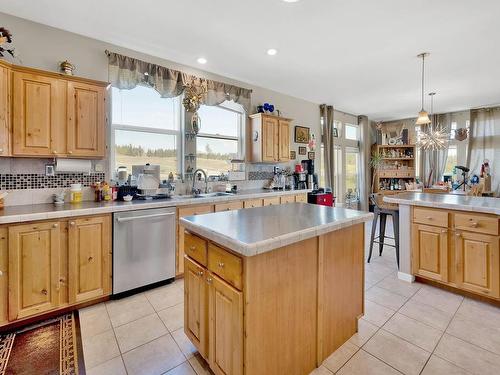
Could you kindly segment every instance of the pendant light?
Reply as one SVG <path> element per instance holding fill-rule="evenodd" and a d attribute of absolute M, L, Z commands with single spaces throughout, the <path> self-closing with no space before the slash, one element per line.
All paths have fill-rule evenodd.
<path fill-rule="evenodd" d="M 422 58 L 422 76 L 421 97 L 421 109 L 415 124 L 418 125 L 422 125 L 429 124 L 431 121 L 429 117 L 427 112 L 424 109 L 424 76 L 425 58 L 429 56 L 430 54 L 425 52 L 423 53 L 422 53 L 417 56 L 418 58 Z"/>
<path fill-rule="evenodd" d="M 450 134 L 438 124 L 436 124 L 431 120 L 426 129 L 422 130 L 419 137 L 418 146 L 425 150 L 440 150 L 446 148 L 449 140 Z M 433 104 L 435 94 L 436 95 L 435 91 L 428 94 L 431 98 L 431 119 L 434 119 Z"/>

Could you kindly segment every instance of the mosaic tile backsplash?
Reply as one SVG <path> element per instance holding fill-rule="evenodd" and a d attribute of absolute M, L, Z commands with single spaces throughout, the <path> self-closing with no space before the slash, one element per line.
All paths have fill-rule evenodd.
<path fill-rule="evenodd" d="M 105 180 L 105 173 L 101 172 L 88 174 L 80 173 L 65 173 L 57 174 L 54 176 L 46 176 L 43 174 L 31 174 L 27 173 L 19 174 L 0 174 L 0 190 L 14 190 L 35 189 L 58 188 L 69 188 L 71 184 L 80 183 L 85 187 L 91 186 L 94 183 Z"/>
<path fill-rule="evenodd" d="M 248 174 L 248 180 L 268 180 L 273 179 L 274 175 L 274 173 L 273 172 L 263 171 L 250 171 Z"/>

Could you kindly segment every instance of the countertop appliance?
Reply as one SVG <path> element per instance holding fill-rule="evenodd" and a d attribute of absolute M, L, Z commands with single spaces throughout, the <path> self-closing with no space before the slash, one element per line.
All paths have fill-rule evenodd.
<path fill-rule="evenodd" d="M 332 207 L 334 207 L 334 200 L 333 193 L 331 192 L 326 192 L 322 189 L 318 190 L 315 190 L 311 192 L 308 193 L 308 203 L 327 206 Z"/>
<path fill-rule="evenodd" d="M 113 295 L 120 294 L 134 289 L 169 280 L 175 278 L 176 220 L 176 208 L 159 208 L 155 209 L 138 210 L 114 213 L 113 218 Z"/>

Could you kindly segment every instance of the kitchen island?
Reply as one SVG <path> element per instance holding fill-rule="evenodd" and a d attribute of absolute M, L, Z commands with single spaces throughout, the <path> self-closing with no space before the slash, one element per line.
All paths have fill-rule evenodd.
<path fill-rule="evenodd" d="M 185 332 L 216 374 L 236 375 L 241 374 L 292 374 L 307 375 L 356 332 L 358 319 L 363 314 L 364 282 L 364 222 L 372 220 L 372 214 L 358 211 L 299 203 L 255 208 L 187 217 L 180 219 L 180 224 L 185 230 L 186 267 L 185 276 Z"/>
<path fill-rule="evenodd" d="M 481 296 L 500 303 L 500 271 L 499 236 L 500 198 L 474 197 L 460 195 L 413 193 L 407 193 L 383 197 L 384 201 L 399 204 L 400 238 L 400 265 L 399 278 L 412 282 L 416 277 L 450 287 L 472 296 Z"/>

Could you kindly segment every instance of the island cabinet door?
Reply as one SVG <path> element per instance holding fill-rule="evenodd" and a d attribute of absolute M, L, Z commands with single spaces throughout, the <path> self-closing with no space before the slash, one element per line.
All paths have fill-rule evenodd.
<path fill-rule="evenodd" d="M 436 227 L 418 224 L 414 224 L 412 232 L 412 266 L 413 274 L 421 276 L 441 282 L 448 282 L 448 230 L 443 228 Z"/>
<path fill-rule="evenodd" d="M 456 281 L 459 288 L 490 297 L 500 298 L 500 283 L 499 270 L 500 266 L 499 245 L 499 237 L 467 232 L 457 232 L 455 237 L 456 265 Z"/>
<path fill-rule="evenodd" d="M 216 375 L 243 375 L 243 297 L 242 292 L 240 292 L 216 276 L 210 273 L 207 279 L 209 286 L 209 360 L 210 366 Z"/>
<path fill-rule="evenodd" d="M 185 296 L 184 303 L 184 330 L 187 336 L 196 347 L 203 358 L 208 359 L 208 309 L 208 287 L 207 278 L 208 272 L 192 260 L 186 257 L 185 260 L 184 285 Z"/>
<path fill-rule="evenodd" d="M 58 306 L 59 296 L 58 282 L 59 278 L 59 256 L 60 230 L 58 222 L 46 222 L 23 225 L 10 226 L 9 232 L 9 320 L 14 320 L 37 314 L 54 309 Z"/>
<path fill-rule="evenodd" d="M 111 224 L 109 216 L 100 216 L 96 217 L 82 218 L 69 221 L 68 232 L 68 257 L 69 275 L 68 279 L 69 293 L 69 303 L 77 303 L 91 299 L 102 297 L 110 294 L 111 288 L 110 268 L 111 266 Z"/>

